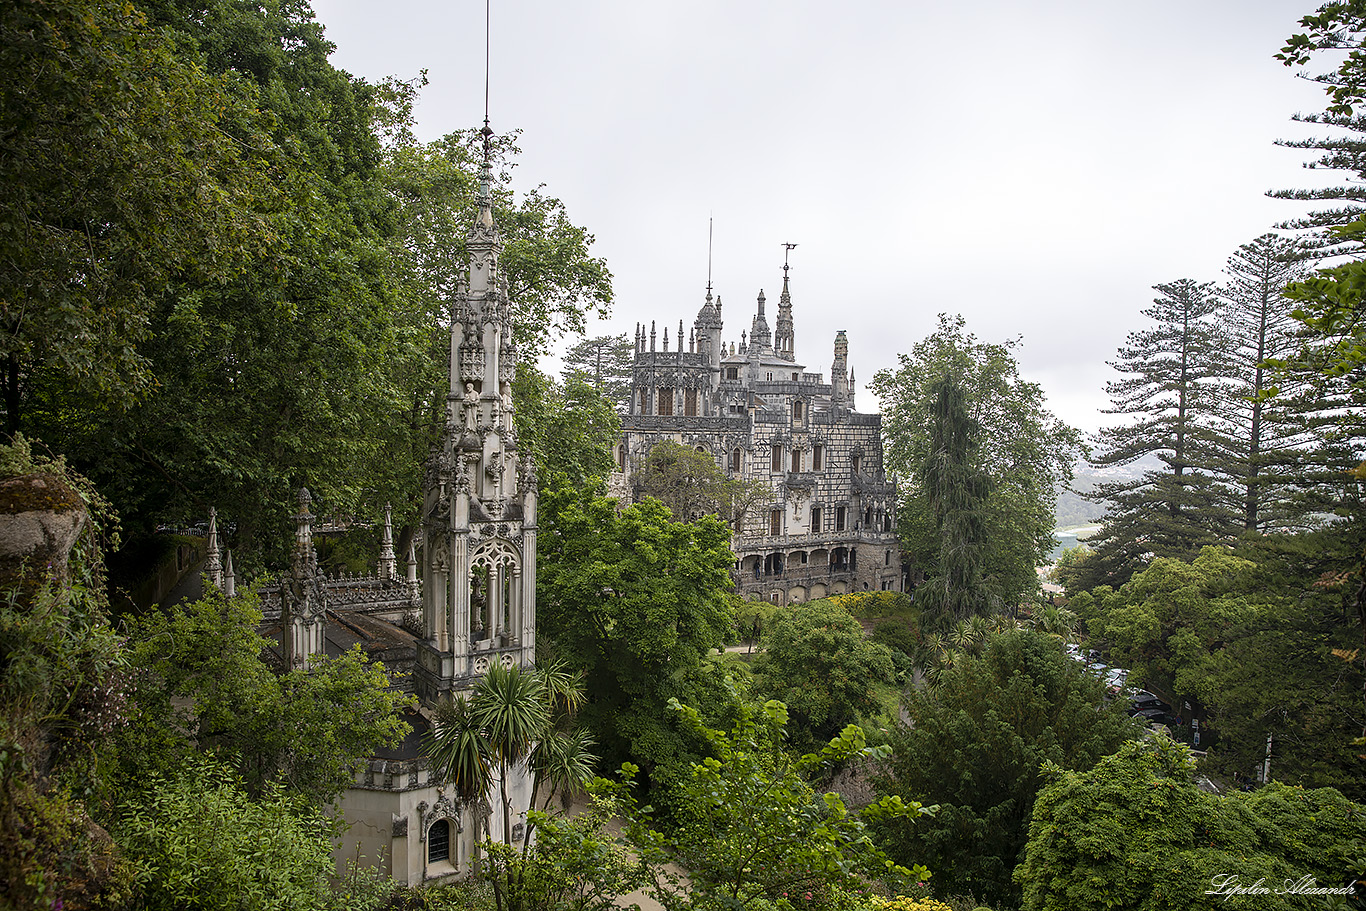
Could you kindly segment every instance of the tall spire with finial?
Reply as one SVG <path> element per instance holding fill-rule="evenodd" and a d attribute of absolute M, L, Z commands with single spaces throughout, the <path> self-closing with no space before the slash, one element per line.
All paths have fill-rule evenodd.
<path fill-rule="evenodd" d="M 221 589 L 223 585 L 223 573 L 222 556 L 218 537 L 216 508 L 210 508 L 207 536 L 206 559 L 204 571 L 212 584 Z"/>
<path fill-rule="evenodd" d="M 775 354 L 786 361 L 795 361 L 795 342 L 788 274 L 789 270 L 788 255 L 798 244 L 784 242 L 785 254 L 783 270 L 784 274 L 774 337 Z"/>

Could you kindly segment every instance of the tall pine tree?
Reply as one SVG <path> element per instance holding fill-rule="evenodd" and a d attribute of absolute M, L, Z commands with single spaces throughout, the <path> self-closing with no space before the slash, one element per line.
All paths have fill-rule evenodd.
<path fill-rule="evenodd" d="M 1281 293 L 1287 284 L 1304 275 L 1301 249 L 1296 242 L 1268 233 L 1241 247 L 1227 262 L 1223 302 L 1218 323 L 1222 338 L 1220 371 L 1226 378 L 1214 403 L 1225 445 L 1219 467 L 1230 487 L 1231 505 L 1246 532 L 1302 528 L 1310 512 L 1322 506 L 1320 498 L 1305 497 L 1306 480 L 1325 403 L 1314 382 L 1275 371 L 1269 363 L 1293 356 L 1302 344 L 1298 337 L 1300 325 L 1291 314 L 1292 306 Z"/>
<path fill-rule="evenodd" d="M 1152 556 L 1188 556 L 1231 532 L 1231 518 L 1211 469 L 1227 445 L 1211 418 L 1211 401 L 1219 373 L 1217 362 L 1217 329 L 1212 319 L 1218 303 L 1213 286 L 1184 279 L 1155 287 L 1159 295 L 1143 313 L 1156 323 L 1154 328 L 1131 333 L 1111 366 L 1127 377 L 1106 385 L 1113 404 L 1105 413 L 1129 416 L 1131 421 L 1099 432 L 1100 452 L 1092 461 L 1099 468 L 1123 466 L 1155 454 L 1164 467 L 1144 471 L 1139 477 L 1100 484 L 1092 496 L 1110 503 L 1092 563 L 1101 576 L 1092 582 L 1123 583 Z"/>

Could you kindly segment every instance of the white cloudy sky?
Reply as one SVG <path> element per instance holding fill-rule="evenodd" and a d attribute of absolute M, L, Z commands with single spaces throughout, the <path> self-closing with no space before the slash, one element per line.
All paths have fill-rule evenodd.
<path fill-rule="evenodd" d="M 934 328 L 937 312 L 961 313 L 984 341 L 1023 335 L 1022 372 L 1043 385 L 1057 414 L 1087 431 L 1104 423 L 1106 360 L 1141 319 L 1155 283 L 1184 278 L 1215 281 L 1235 248 L 1302 209 L 1264 196 L 1266 189 L 1307 184 L 1300 151 L 1273 146 L 1273 139 L 1309 135 L 1288 116 L 1322 109 L 1321 93 L 1271 56 L 1315 3 L 1256 0 L 976 0 L 853 0 L 819 3 L 802 0 L 494 0 L 492 16 L 492 122 L 498 131 L 521 127 L 520 189 L 544 183 L 594 235 L 615 276 L 616 315 L 593 332 L 633 331 L 636 321 L 691 322 L 705 294 L 708 216 L 715 216 L 713 282 L 726 304 L 728 341 L 747 328 L 760 287 L 777 306 L 784 241 L 794 242 L 792 281 L 798 360 L 828 374 L 835 330 L 848 330 L 851 361 L 861 384 Z M 483 6 L 478 0 L 313 0 L 343 69 L 367 77 L 430 75 L 416 114 L 422 139 L 480 124 L 483 110 Z M 877 403 L 862 390 L 859 407 L 872 411 Z"/>

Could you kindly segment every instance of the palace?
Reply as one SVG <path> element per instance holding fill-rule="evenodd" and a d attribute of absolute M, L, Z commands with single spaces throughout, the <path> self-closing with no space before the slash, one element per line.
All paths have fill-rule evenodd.
<path fill-rule="evenodd" d="M 904 581 L 895 530 L 896 488 L 884 473 L 880 414 L 860 414 L 854 408 L 854 377 L 848 363 L 848 343 L 843 330 L 836 335 L 830 383 L 797 363 L 788 267 L 785 263 L 775 331 L 770 332 L 762 289 L 748 333 L 742 330 L 739 344 L 722 342 L 722 301 L 709 290 L 684 344 L 684 323 L 679 321 L 675 350 L 670 350 L 669 329 L 664 329 L 661 348 L 656 326 L 637 325 L 629 411 L 624 417 L 612 487 L 618 494 L 631 495 L 633 477 L 657 443 L 668 439 L 712 455 L 729 476 L 763 481 L 772 494 L 766 506 L 749 512 L 732 537 L 736 587 L 745 597 L 785 604 L 853 591 L 904 590 Z"/>

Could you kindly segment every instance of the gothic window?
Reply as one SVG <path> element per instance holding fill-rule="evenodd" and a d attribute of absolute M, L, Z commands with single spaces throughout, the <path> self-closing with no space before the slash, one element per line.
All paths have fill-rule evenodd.
<path fill-rule="evenodd" d="M 428 864 L 449 861 L 450 825 L 447 819 L 441 819 L 430 827 L 427 838 L 428 846 Z"/>
<path fill-rule="evenodd" d="M 741 472 L 741 450 L 738 448 L 734 448 L 730 454 L 730 470 L 734 472 Z"/>
<path fill-rule="evenodd" d="M 772 445 L 771 458 L 771 471 L 782 471 L 782 445 L 776 443 Z"/>
<path fill-rule="evenodd" d="M 823 447 L 820 443 L 812 446 L 812 471 L 821 471 L 823 467 Z"/>
<path fill-rule="evenodd" d="M 782 523 L 783 513 L 782 509 L 776 508 L 770 510 L 770 534 L 775 536 L 782 535 Z"/>
<path fill-rule="evenodd" d="M 766 378 L 769 382 L 770 381 L 774 378 L 772 372 L 767 372 L 766 374 Z"/>
<path fill-rule="evenodd" d="M 664 416 L 671 416 L 674 412 L 674 389 L 671 387 L 659 387 L 657 395 L 657 414 Z"/>
<path fill-rule="evenodd" d="M 618 446 L 617 455 L 618 472 L 625 472 L 626 468 L 626 446 L 622 444 Z"/>
<path fill-rule="evenodd" d="M 851 459 L 852 470 L 855 474 L 859 473 L 861 465 L 861 456 L 857 454 L 852 454 Z"/>
<path fill-rule="evenodd" d="M 726 380 L 738 380 L 738 367 L 728 367 L 726 370 Z"/>
<path fill-rule="evenodd" d="M 792 451 L 791 470 L 794 472 L 801 472 L 801 454 L 800 450 L 795 449 Z"/>
<path fill-rule="evenodd" d="M 846 521 L 846 506 L 839 506 L 836 508 L 835 523 L 835 531 L 842 531 L 845 529 Z"/>
<path fill-rule="evenodd" d="M 792 380 L 794 381 L 798 381 L 800 375 L 796 372 L 792 372 Z"/>
<path fill-rule="evenodd" d="M 794 422 L 801 422 L 803 419 L 803 402 L 799 400 L 794 400 L 792 403 L 792 417 Z"/>
<path fill-rule="evenodd" d="M 884 565 L 890 566 L 891 551 L 889 548 L 885 553 Z"/>
<path fill-rule="evenodd" d="M 821 531 L 822 509 L 818 506 L 813 506 L 811 509 L 810 528 L 812 533 L 818 533 Z"/>
<path fill-rule="evenodd" d="M 689 417 L 697 415 L 697 392 L 694 388 L 685 390 L 684 411 L 684 415 Z"/>
<path fill-rule="evenodd" d="M 873 512 L 871 507 L 865 508 L 864 521 L 864 527 L 870 529 L 872 528 L 872 518 Z"/>
<path fill-rule="evenodd" d="M 639 409 L 641 414 L 650 414 L 650 399 L 648 390 L 642 388 L 639 392 Z"/>

